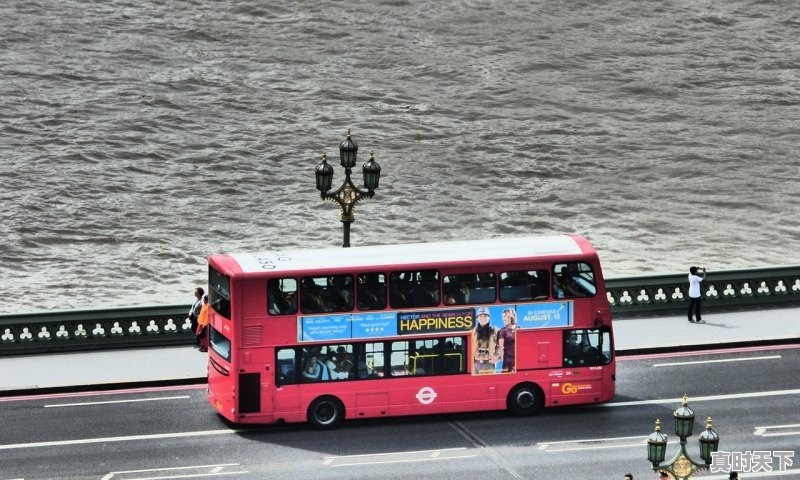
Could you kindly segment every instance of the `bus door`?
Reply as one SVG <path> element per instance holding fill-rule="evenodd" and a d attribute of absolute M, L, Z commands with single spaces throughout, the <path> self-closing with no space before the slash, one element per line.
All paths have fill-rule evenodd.
<path fill-rule="evenodd" d="M 241 363 L 238 375 L 238 412 L 243 415 L 271 413 L 273 404 L 272 393 L 274 383 L 273 348 L 250 348 L 242 352 Z"/>
<path fill-rule="evenodd" d="M 468 339 L 469 362 L 464 371 L 470 376 L 460 376 L 459 380 L 467 379 L 468 385 L 458 390 L 458 410 L 489 410 L 497 408 L 498 394 L 498 381 L 501 373 L 502 363 L 498 366 L 497 362 L 491 362 L 495 353 L 492 349 L 493 343 L 487 347 L 477 344 L 473 334 Z M 497 341 L 492 337 L 492 342 Z"/>
<path fill-rule="evenodd" d="M 430 377 L 429 366 L 431 359 L 423 341 L 413 341 L 396 341 L 390 342 L 390 346 L 388 372 L 390 377 L 401 379 L 397 381 L 390 391 L 389 409 L 391 415 L 415 415 L 431 413 L 440 413 L 442 409 L 441 398 L 438 398 L 436 377 Z"/>
<path fill-rule="evenodd" d="M 276 361 L 272 375 L 274 386 L 271 391 L 274 412 L 276 417 L 281 416 L 285 413 L 297 413 L 300 407 L 300 373 L 297 369 L 299 364 L 295 348 L 283 348 L 277 350 Z"/>
<path fill-rule="evenodd" d="M 553 372 L 552 379 L 550 396 L 554 405 L 566 405 L 598 402 L 607 397 L 604 391 L 603 372 L 605 367 L 611 360 L 611 348 L 610 329 L 586 329 L 564 330 L 563 335 L 563 368 Z"/>

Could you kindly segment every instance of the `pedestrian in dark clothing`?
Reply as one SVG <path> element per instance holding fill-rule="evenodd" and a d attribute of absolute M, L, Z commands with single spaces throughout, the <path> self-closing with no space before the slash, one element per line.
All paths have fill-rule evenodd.
<path fill-rule="evenodd" d="M 191 323 L 191 330 L 193 333 L 197 332 L 198 322 L 197 322 L 203 303 L 204 289 L 200 287 L 196 287 L 194 292 L 195 300 L 190 309 L 188 317 Z M 199 342 L 197 342 L 194 348 L 200 348 Z"/>

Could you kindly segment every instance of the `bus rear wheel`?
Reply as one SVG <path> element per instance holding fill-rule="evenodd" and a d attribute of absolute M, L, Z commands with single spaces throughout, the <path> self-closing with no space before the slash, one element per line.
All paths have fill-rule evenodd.
<path fill-rule="evenodd" d="M 544 407 L 544 397 L 540 388 L 533 384 L 522 384 L 517 386 L 509 392 L 507 399 L 507 407 L 509 412 L 515 416 L 529 416 L 535 414 Z"/>
<path fill-rule="evenodd" d="M 334 429 L 341 425 L 344 419 L 344 408 L 341 402 L 337 398 L 330 396 L 324 396 L 316 399 L 311 403 L 308 409 L 307 416 L 308 423 L 315 429 L 322 430 Z"/>

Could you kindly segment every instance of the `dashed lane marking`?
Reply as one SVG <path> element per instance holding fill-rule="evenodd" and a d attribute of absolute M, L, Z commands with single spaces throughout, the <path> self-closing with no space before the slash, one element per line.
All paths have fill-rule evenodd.
<path fill-rule="evenodd" d="M 697 365 L 714 363 L 740 362 L 747 361 L 762 360 L 781 359 L 782 355 L 773 355 L 769 356 L 754 357 L 738 358 L 721 359 L 713 360 L 708 360 L 685 362 L 680 362 L 662 363 L 654 364 L 651 366 L 655 368 L 662 367 L 680 366 L 693 365 Z"/>
<path fill-rule="evenodd" d="M 88 402 L 74 403 L 60 404 L 44 405 L 44 408 L 71 407 L 80 406 L 88 406 L 110 404 L 130 403 L 137 402 L 157 401 L 168 400 L 188 399 L 192 397 L 185 395 L 184 396 L 164 397 L 122 400 L 108 401 Z"/>
<path fill-rule="evenodd" d="M 635 447 L 646 444 L 647 436 L 629 436 L 627 437 L 618 437 L 561 441 L 545 442 L 537 443 L 537 449 L 550 453 L 570 451 L 578 451 L 617 448 L 630 447 Z"/>
<path fill-rule="evenodd" d="M 239 430 L 233 430 L 226 429 L 222 430 L 214 430 L 187 432 L 182 432 L 159 434 L 137 435 L 131 436 L 94 438 L 70 440 L 41 442 L 0 445 L 0 450 L 24 449 L 28 448 L 51 447 L 111 442 L 119 442 L 173 438 L 178 438 L 202 436 L 223 435 L 239 433 Z"/>
<path fill-rule="evenodd" d="M 419 462 L 439 460 L 450 460 L 476 457 L 477 454 L 466 453 L 467 448 L 452 448 L 446 449 L 395 452 L 341 456 L 332 456 L 324 457 L 323 465 L 331 467 L 337 467 L 371 465 Z"/>
<path fill-rule="evenodd" d="M 800 389 L 792 389 L 788 390 L 768 391 L 756 392 L 703 396 L 691 397 L 692 403 L 707 401 L 732 400 L 740 400 L 744 398 L 755 398 L 792 395 L 800 395 Z M 604 403 L 590 406 L 593 407 L 602 408 L 623 407 L 641 405 L 668 404 L 672 404 L 676 402 L 681 402 L 682 398 L 668 398 L 666 399 L 660 399 Z"/>
<path fill-rule="evenodd" d="M 800 424 L 793 424 L 789 425 L 763 426 L 754 428 L 754 435 L 766 437 L 781 436 L 800 435 Z"/>
<path fill-rule="evenodd" d="M 233 475 L 250 473 L 248 471 L 238 470 L 225 470 L 229 467 L 237 467 L 241 464 L 235 463 L 229 464 L 222 464 L 159 468 L 110 472 L 103 477 L 102 480 L 157 480 L 187 478 L 194 478 L 225 475 Z"/>

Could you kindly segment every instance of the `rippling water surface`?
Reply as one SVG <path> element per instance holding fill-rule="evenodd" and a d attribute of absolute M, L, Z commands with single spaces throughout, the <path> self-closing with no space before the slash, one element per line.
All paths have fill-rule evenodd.
<path fill-rule="evenodd" d="M 695 262 L 711 270 L 800 263 L 800 77 L 800 11 L 795 1 L 533 1 L 483 0 L 323 2 L 312 0 L 260 2 L 13 0 L 0 4 L 0 272 L 3 302 L 0 313 L 190 302 L 192 286 L 205 283 L 204 256 L 218 252 L 340 245 L 342 233 L 335 206 L 319 199 L 312 172 L 325 148 L 333 155 L 350 127 L 363 163 L 373 148 L 383 171 L 377 196 L 357 206 L 352 245 L 579 232 L 594 241 L 609 276 L 682 271 Z M 342 180 L 342 168 L 335 162 L 335 186 Z"/>

